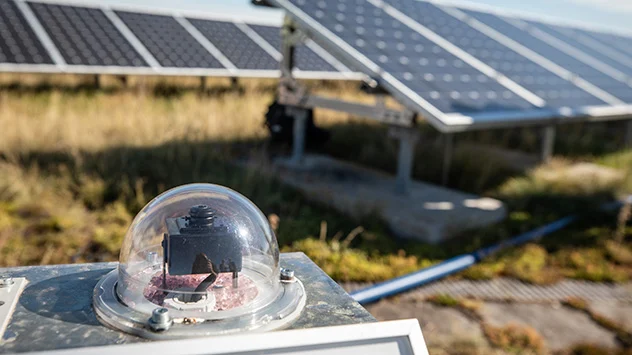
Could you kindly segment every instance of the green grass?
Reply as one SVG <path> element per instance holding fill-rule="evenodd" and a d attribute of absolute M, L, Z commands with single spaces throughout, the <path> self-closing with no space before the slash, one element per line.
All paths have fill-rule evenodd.
<path fill-rule="evenodd" d="M 336 280 L 377 281 L 400 275 L 448 258 L 500 241 L 572 213 L 581 213 L 583 217 L 570 227 L 532 245 L 508 250 L 466 271 L 461 276 L 476 279 L 509 276 L 537 283 L 551 282 L 565 276 L 601 281 L 625 281 L 632 273 L 629 261 L 632 235 L 627 219 L 594 210 L 601 203 L 631 190 L 632 152 L 615 152 L 611 146 L 621 138 L 603 140 L 616 132 L 601 124 L 592 134 L 584 127 L 563 127 L 557 143 L 570 157 L 525 173 L 496 157 L 457 143 L 449 187 L 498 198 L 506 202 L 510 213 L 505 221 L 490 227 L 468 232 L 438 246 L 394 239 L 380 219 L 372 216 L 356 219 L 306 199 L 300 192 L 282 185 L 276 178 L 235 162 L 251 161 L 250 166 L 267 166 L 276 155 L 288 153 L 288 147 L 269 146 L 261 119 L 275 92 L 274 81 L 243 80 L 237 89 L 224 80 L 213 81 L 205 91 L 198 91 L 190 79 L 153 82 L 149 79 L 134 79 L 128 89 L 106 80 L 106 87 L 98 91 L 78 77 L 1 76 L 0 81 L 0 181 L 0 266 L 115 260 L 122 237 L 132 218 L 149 199 L 171 187 L 192 182 L 210 182 L 229 186 L 250 198 L 273 220 L 282 251 L 303 250 Z M 388 138 L 386 127 L 340 113 L 317 111 L 317 122 L 332 130 L 332 139 L 320 152 L 390 172 L 395 171 L 396 142 Z M 440 136 L 428 126 L 421 125 L 422 138 L 416 152 L 415 177 L 437 183 L 441 178 Z M 532 129 L 466 133 L 459 136 L 457 141 L 533 151 L 538 144 Z M 370 100 L 349 83 L 311 82 L 316 91 L 360 101 Z M 575 175 L 574 161 L 588 161 L 613 168 L 613 174 L 586 179 Z M 578 151 L 570 151 L 573 138 L 589 132 L 590 139 L 580 139 Z"/>

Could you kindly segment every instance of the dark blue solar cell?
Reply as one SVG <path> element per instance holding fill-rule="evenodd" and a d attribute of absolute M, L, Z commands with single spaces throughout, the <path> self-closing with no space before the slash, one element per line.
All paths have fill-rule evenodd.
<path fill-rule="evenodd" d="M 266 70 L 279 70 L 279 62 L 269 54 L 240 29 L 236 24 L 228 22 L 204 20 L 189 18 L 189 22 L 194 26 L 220 51 L 239 69 Z"/>
<path fill-rule="evenodd" d="M 138 67 L 147 65 L 146 63 L 100 9 L 75 7 L 41 3 L 28 3 L 36 16 L 68 64 L 81 65 L 122 66 Z"/>
<path fill-rule="evenodd" d="M 566 106 L 574 107 L 579 106 L 604 104 L 604 102 L 586 92 L 572 83 L 561 78 L 543 67 L 486 35 L 473 28 L 464 22 L 452 16 L 433 4 L 414 0 L 388 0 L 387 3 L 460 48 L 545 100 L 548 105 L 556 108 Z M 584 101 L 577 101 L 574 97 L 583 97 Z"/>
<path fill-rule="evenodd" d="M 23 16 L 14 1 L 4 0 L 0 0 L 0 63 L 29 64 L 53 64 L 52 60 Z"/>
<path fill-rule="evenodd" d="M 620 72 L 628 76 L 632 76 L 632 66 L 623 64 L 615 60 L 606 54 L 593 47 L 590 46 L 576 39 L 557 30 L 555 26 L 533 21 L 528 21 L 527 23 L 537 29 L 575 48 Z"/>
<path fill-rule="evenodd" d="M 162 67 L 195 68 L 223 68 L 222 64 L 212 55 L 190 34 L 173 17 L 167 16 L 145 14 L 121 11 L 115 11 L 116 14 L 141 42 L 159 63 Z"/>
<path fill-rule="evenodd" d="M 335 68 L 305 45 L 299 45 L 295 47 L 295 66 L 301 70 L 310 71 L 337 71 Z M 280 31 L 282 30 L 278 27 L 259 25 L 251 25 L 247 25 L 268 42 L 276 49 L 280 52 L 282 51 L 282 43 Z"/>
<path fill-rule="evenodd" d="M 534 106 L 514 93 L 401 22 L 373 5 L 363 0 L 338 1 L 334 0 L 291 0 L 292 3 L 381 68 L 438 109 L 446 113 L 474 114 L 483 112 L 498 111 L 532 110 Z"/>
<path fill-rule="evenodd" d="M 594 85 L 625 102 L 632 102 L 632 88 L 624 83 L 606 75 L 602 72 L 587 64 L 567 54 L 561 50 L 515 26 L 520 24 L 516 20 L 487 13 L 465 9 L 460 9 L 465 13 L 515 41 L 571 72 L 579 76 Z"/>

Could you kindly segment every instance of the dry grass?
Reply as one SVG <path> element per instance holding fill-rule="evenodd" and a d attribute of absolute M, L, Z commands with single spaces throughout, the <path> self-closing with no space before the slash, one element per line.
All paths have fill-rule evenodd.
<path fill-rule="evenodd" d="M 451 296 L 447 294 L 439 294 L 428 297 L 424 300 L 436 305 L 443 307 L 450 307 L 455 308 L 459 310 L 468 317 L 477 321 L 482 321 L 482 317 L 479 312 L 479 311 L 483 304 L 481 301 L 475 299 L 461 298 L 456 298 Z"/>
<path fill-rule="evenodd" d="M 233 162 L 248 159 L 267 165 L 271 155 L 286 152 L 288 147 L 269 147 L 262 118 L 275 93 L 275 80 L 241 80 L 237 88 L 225 79 L 208 79 L 206 90 L 200 90 L 198 78 L 132 78 L 124 85 L 113 77 L 103 77 L 100 90 L 94 87 L 89 76 L 1 75 L 0 80 L 0 221 L 0 266 L 106 260 L 115 260 L 121 238 L 130 219 L 153 196 L 173 186 L 191 182 L 208 181 L 230 186 L 248 196 L 268 214 L 276 216 L 277 236 L 284 250 L 304 250 L 334 277 L 341 280 L 374 281 L 389 278 L 511 236 L 558 218 L 578 206 L 576 194 L 593 206 L 604 196 L 622 192 L 630 181 L 627 174 L 620 184 L 619 171 L 598 180 L 574 179 L 567 161 L 538 169 L 524 177 L 503 161 L 466 145 L 457 146 L 450 182 L 451 187 L 477 193 L 491 192 L 507 202 L 512 213 L 506 223 L 469 233 L 457 243 L 449 242 L 436 246 L 394 241 L 382 223 L 372 215 L 358 221 L 306 200 L 300 193 L 257 171 L 240 168 Z M 537 283 L 553 266 L 564 275 L 600 280 L 623 280 L 630 271 L 627 253 L 603 242 L 615 234 L 610 217 L 599 217 L 555 239 L 554 245 L 545 246 L 545 257 L 527 248 L 504 254 L 467 272 L 482 279 L 507 274 Z M 386 127 L 339 112 L 317 111 L 317 123 L 332 130 L 332 139 L 321 152 L 387 171 L 394 171 L 397 143 L 388 138 Z M 422 139 L 416 150 L 415 178 L 438 183 L 441 175 L 440 135 L 422 124 Z M 530 130 L 520 130 L 518 136 L 513 131 L 466 134 L 462 138 L 503 147 L 530 146 L 535 138 Z M 355 83 L 310 81 L 309 86 L 317 93 L 368 103 L 373 98 L 358 91 Z M 632 166 L 632 153 L 618 153 L 595 161 L 625 172 Z M 619 223 L 620 244 L 629 249 L 631 229 Z M 324 220 L 332 237 L 322 234 Z M 596 246 L 599 259 L 589 257 Z"/>
<path fill-rule="evenodd" d="M 274 180 L 234 166 L 230 162 L 241 158 L 265 159 L 266 133 L 262 118 L 275 93 L 275 80 L 245 80 L 235 89 L 228 80 L 218 79 L 209 80 L 207 89 L 201 91 L 196 80 L 179 78 L 135 78 L 123 86 L 113 78 L 104 78 L 101 89 L 91 88 L 90 77 L 68 76 L 0 75 L 0 163 L 0 265 L 5 266 L 111 260 L 115 260 L 122 237 L 133 215 L 153 196 L 175 185 L 197 181 L 213 182 L 231 186 L 249 196 L 265 211 L 280 214 L 279 239 L 283 245 L 308 235 L 313 220 L 330 219 L 332 227 L 347 233 L 357 227 L 356 222 L 326 208 L 309 204 L 296 192 L 281 186 Z M 313 82 L 312 87 L 342 95 L 363 97 L 358 91 L 343 83 L 332 84 Z M 321 120 L 328 125 L 349 121 L 348 116 L 326 115 Z M 383 238 L 381 231 L 373 232 L 369 223 L 368 232 Z"/>
<path fill-rule="evenodd" d="M 482 326 L 484 334 L 492 345 L 510 353 L 525 354 L 545 354 L 545 345 L 544 340 L 540 334 L 533 328 L 515 323 L 510 323 L 502 327 L 498 327 L 484 323 Z"/>
<path fill-rule="evenodd" d="M 544 195 L 549 194 L 575 196 L 590 196 L 602 194 L 612 194 L 620 189 L 625 179 L 624 172 L 589 163 L 574 164 L 568 160 L 558 158 L 529 172 L 526 177 L 512 179 L 500 188 L 500 193 L 506 196 L 535 195 Z"/>
<path fill-rule="evenodd" d="M 412 256 L 407 256 L 402 250 L 399 254 L 381 256 L 371 255 L 365 251 L 347 247 L 344 242 L 334 240 L 321 240 L 313 238 L 306 238 L 294 242 L 289 246 L 284 248 L 283 251 L 301 251 L 305 253 L 334 279 L 342 281 L 365 281 L 374 282 L 393 278 L 432 265 L 431 261 Z"/>

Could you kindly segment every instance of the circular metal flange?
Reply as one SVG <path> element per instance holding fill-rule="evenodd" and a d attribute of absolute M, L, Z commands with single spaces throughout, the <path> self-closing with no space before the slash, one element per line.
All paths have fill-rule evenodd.
<path fill-rule="evenodd" d="M 93 300 L 93 306 L 98 319 L 103 323 L 115 329 L 151 339 L 174 339 L 205 336 L 222 335 L 240 332 L 260 332 L 285 328 L 298 318 L 306 303 L 306 296 L 303 284 L 295 277 L 296 281 L 291 283 L 281 282 L 281 289 L 277 298 L 263 309 L 259 309 L 254 313 L 248 313 L 220 320 L 191 319 L 187 318 L 179 319 L 173 319 L 173 323 L 168 329 L 157 332 L 148 324 L 148 320 L 152 315 L 137 311 L 121 302 L 116 292 L 116 287 L 118 279 L 118 270 L 116 269 L 101 278 L 94 289 Z"/>

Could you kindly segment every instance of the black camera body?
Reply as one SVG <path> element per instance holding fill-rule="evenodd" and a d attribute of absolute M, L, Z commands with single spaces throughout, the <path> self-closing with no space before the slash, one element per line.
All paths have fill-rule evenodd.
<path fill-rule="evenodd" d="M 176 275 L 233 273 L 234 275 L 242 270 L 242 246 L 238 232 L 222 225 L 217 226 L 212 210 L 208 206 L 199 205 L 191 208 L 190 215 L 186 216 L 166 219 L 168 233 L 166 233 L 162 244 L 165 258 L 164 262 L 167 267 L 167 274 Z"/>

